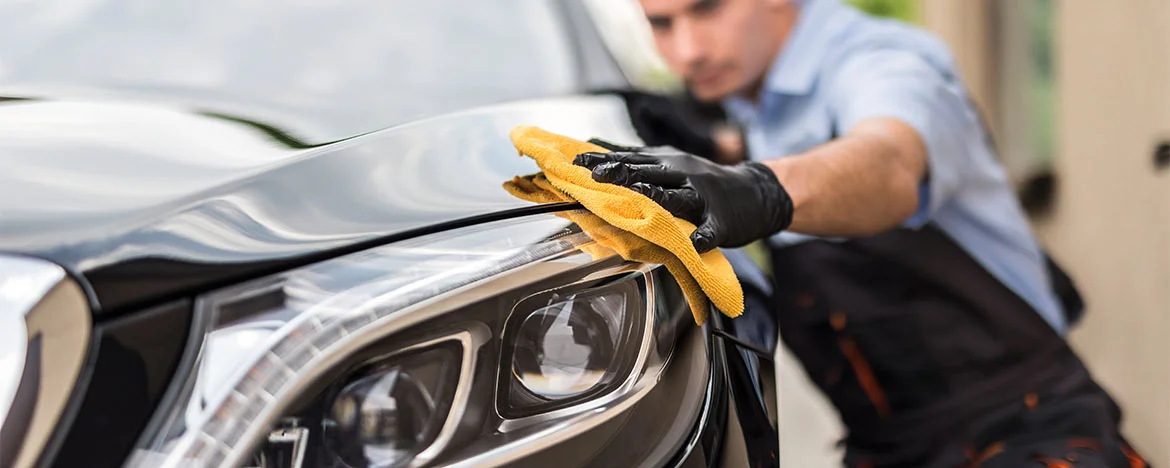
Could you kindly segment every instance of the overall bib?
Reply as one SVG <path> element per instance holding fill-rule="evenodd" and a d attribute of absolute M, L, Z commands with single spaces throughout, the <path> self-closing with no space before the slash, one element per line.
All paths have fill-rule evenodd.
<path fill-rule="evenodd" d="M 1077 466 L 1147 466 L 1119 435 L 1120 409 L 1096 383 L 1066 342 L 1030 305 L 996 279 L 939 228 L 930 224 L 920 229 L 896 229 L 873 237 L 839 242 L 816 240 L 772 250 L 777 318 L 781 337 L 813 381 L 834 403 L 847 429 L 845 462 L 848 467 Z"/>

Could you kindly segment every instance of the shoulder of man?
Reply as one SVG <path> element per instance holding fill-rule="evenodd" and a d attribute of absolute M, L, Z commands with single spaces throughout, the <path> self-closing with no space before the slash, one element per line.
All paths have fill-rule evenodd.
<path fill-rule="evenodd" d="M 851 27 L 837 35 L 828 43 L 822 59 L 820 81 L 833 80 L 851 61 L 873 55 L 886 55 L 892 52 L 914 54 L 947 78 L 957 78 L 959 74 L 953 54 L 944 41 L 937 35 L 919 26 L 895 20 L 878 18 L 859 13 L 862 18 L 853 22 Z"/>

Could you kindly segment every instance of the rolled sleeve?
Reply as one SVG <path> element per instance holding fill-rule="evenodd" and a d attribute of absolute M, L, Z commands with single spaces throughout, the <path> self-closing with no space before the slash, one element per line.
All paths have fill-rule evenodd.
<path fill-rule="evenodd" d="M 971 163 L 969 143 L 971 130 L 979 128 L 977 118 L 969 107 L 961 86 L 951 80 L 940 70 L 915 53 L 901 50 L 874 50 L 855 53 L 841 62 L 830 83 L 830 103 L 839 133 L 844 134 L 863 121 L 874 118 L 892 118 L 904 122 L 915 130 L 923 140 L 928 154 L 928 170 L 920 188 L 919 207 L 915 214 L 903 224 L 908 227 L 922 227 L 962 187 L 964 174 Z"/>

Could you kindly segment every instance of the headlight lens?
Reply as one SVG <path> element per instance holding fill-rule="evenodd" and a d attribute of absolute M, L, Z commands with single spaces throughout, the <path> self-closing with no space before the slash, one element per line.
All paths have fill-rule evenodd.
<path fill-rule="evenodd" d="M 391 365 L 361 371 L 363 375 L 344 386 L 333 400 L 329 416 L 324 425 L 326 444 L 338 462 L 350 467 L 371 466 L 401 466 L 410 461 L 433 441 L 442 427 L 455 395 L 461 351 L 447 347 L 438 347 L 401 358 Z"/>
<path fill-rule="evenodd" d="M 525 319 L 517 334 L 512 363 L 513 374 L 524 388 L 537 396 L 553 399 L 569 397 L 586 392 L 602 383 L 617 353 L 619 337 L 617 328 L 621 326 L 624 310 L 619 298 L 600 296 L 596 299 L 600 306 L 611 305 L 614 309 L 612 315 L 601 314 L 586 301 L 580 308 L 577 302 L 571 301 L 542 308 Z"/>
<path fill-rule="evenodd" d="M 606 260 L 599 264 L 579 249 L 593 241 L 560 217 L 543 215 L 450 231 L 368 250 L 211 293 L 197 301 L 197 320 L 203 320 L 191 376 L 171 388 L 169 411 L 158 414 L 130 464 L 137 466 L 233 466 L 243 464 L 273 466 L 416 466 L 432 463 L 475 466 L 505 457 L 512 448 L 552 443 L 557 435 L 593 427 L 613 416 L 604 410 L 629 406 L 654 386 L 673 348 L 657 339 L 660 326 L 675 329 L 690 316 L 684 309 L 665 317 L 653 310 L 651 267 Z"/>
<path fill-rule="evenodd" d="M 501 382 L 510 382 L 501 393 L 504 398 L 499 404 L 501 413 L 511 417 L 520 417 L 569 405 L 605 389 L 612 383 L 627 375 L 642 342 L 643 318 L 638 311 L 644 308 L 638 278 L 593 286 L 589 290 L 578 293 L 563 290 L 556 293 L 537 294 L 520 301 L 513 310 L 509 325 L 514 325 L 504 331 L 504 352 L 506 361 L 511 363 L 511 378 L 502 378 Z"/>

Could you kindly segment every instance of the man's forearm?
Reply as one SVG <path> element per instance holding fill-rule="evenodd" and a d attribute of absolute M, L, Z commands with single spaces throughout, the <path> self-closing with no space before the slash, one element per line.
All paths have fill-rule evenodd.
<path fill-rule="evenodd" d="M 918 188 L 926 167 L 925 149 L 916 133 L 905 124 L 891 121 L 865 122 L 848 135 L 802 154 L 765 162 L 774 172 L 791 197 L 795 208 L 789 231 L 820 236 L 858 237 L 874 235 L 897 226 L 913 215 L 918 206 Z"/>

